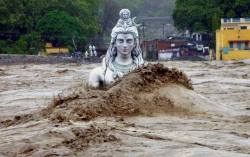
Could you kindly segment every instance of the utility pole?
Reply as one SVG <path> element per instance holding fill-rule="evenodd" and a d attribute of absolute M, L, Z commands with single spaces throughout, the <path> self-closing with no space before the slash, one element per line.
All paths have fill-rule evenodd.
<path fill-rule="evenodd" d="M 165 27 L 164 29 L 165 24 L 161 24 L 163 25 L 163 35 L 162 39 L 166 38 L 165 37 Z"/>
<path fill-rule="evenodd" d="M 144 42 L 145 34 L 145 22 L 143 20 L 142 25 L 142 34 L 143 40 Z"/>
<path fill-rule="evenodd" d="M 144 42 L 145 38 L 145 23 L 143 20 L 141 27 L 142 25 L 141 29 L 142 27 L 142 37 L 140 43 L 141 41 L 142 45 L 143 57 L 146 58 L 147 54 L 146 54 Z"/>

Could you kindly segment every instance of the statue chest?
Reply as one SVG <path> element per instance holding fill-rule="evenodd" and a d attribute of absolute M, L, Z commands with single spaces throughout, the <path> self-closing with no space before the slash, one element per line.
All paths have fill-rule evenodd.
<path fill-rule="evenodd" d="M 135 65 L 133 63 L 128 65 L 124 65 L 114 62 L 113 63 L 113 64 L 115 71 L 119 72 L 117 73 L 122 73 L 122 75 L 126 74 L 130 71 L 134 69 Z"/>

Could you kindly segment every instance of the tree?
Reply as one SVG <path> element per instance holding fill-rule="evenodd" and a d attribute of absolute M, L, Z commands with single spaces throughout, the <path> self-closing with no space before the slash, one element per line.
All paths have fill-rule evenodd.
<path fill-rule="evenodd" d="M 219 9 L 217 9 L 213 1 L 214 0 L 205 0 L 201 1 L 195 0 L 177 0 L 176 2 L 176 6 L 173 12 L 173 17 L 175 26 L 180 30 L 184 30 L 187 29 L 191 31 L 191 32 L 196 31 L 201 31 L 199 32 L 206 31 L 211 31 L 212 29 L 211 24 L 212 26 L 212 17 L 215 17 L 220 15 L 221 13 Z"/>
<path fill-rule="evenodd" d="M 83 29 L 84 31 L 84 26 L 78 18 L 75 18 L 71 16 L 67 13 L 63 11 L 51 11 L 46 14 L 38 21 L 36 29 L 41 33 L 43 39 L 48 42 L 52 42 L 55 46 L 70 45 L 72 36 L 76 35 L 80 35 Z"/>
<path fill-rule="evenodd" d="M 87 39 L 93 37 L 98 30 L 97 17 L 97 10 L 100 0 L 28 0 L 0 0 L 0 37 L 1 45 L 5 45 L 5 47 L 9 47 L 8 52 L 6 52 L 6 49 L 1 49 L 0 53 L 18 53 L 27 53 L 34 54 L 33 50 L 37 51 L 41 48 L 41 44 L 43 45 L 47 42 L 51 41 L 57 45 L 71 47 L 72 45 L 71 39 L 73 34 L 78 39 L 82 46 L 85 44 Z"/>
<path fill-rule="evenodd" d="M 250 16 L 250 1 L 248 0 L 201 0 L 203 1 L 197 0 L 176 0 L 174 12 L 173 10 L 173 17 L 175 26 L 180 30 L 184 30 L 188 29 L 192 32 L 206 32 L 212 37 L 210 38 L 214 38 L 215 32 L 220 26 L 220 19 L 223 18 L 228 18 L 245 17 Z"/>
<path fill-rule="evenodd" d="M 219 28 L 220 18 L 224 18 L 225 17 L 229 18 L 242 17 L 250 16 L 250 1 L 248 0 L 229 0 L 231 1 L 225 0 L 201 0 L 203 1 L 197 0 L 176 0 L 176 4 L 175 8 L 173 12 L 173 17 L 175 26 L 180 30 L 188 29 L 192 31 L 205 31 L 212 32 Z M 196 26 L 198 25 L 199 27 Z"/>

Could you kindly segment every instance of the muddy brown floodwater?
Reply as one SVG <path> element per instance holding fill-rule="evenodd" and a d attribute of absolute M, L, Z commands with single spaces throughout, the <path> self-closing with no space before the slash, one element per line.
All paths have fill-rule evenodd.
<path fill-rule="evenodd" d="M 0 157 L 22 157 L 26 156 L 41 157 L 66 156 L 146 156 L 197 157 L 203 156 L 250 157 L 250 60 L 243 61 L 221 62 L 191 62 L 187 61 L 177 62 L 164 62 L 160 64 L 150 64 L 134 71 L 120 80 L 114 85 L 101 90 L 89 89 L 85 84 L 89 71 L 100 64 L 80 65 L 75 64 L 39 65 L 30 64 L 22 65 L 0 66 Z"/>

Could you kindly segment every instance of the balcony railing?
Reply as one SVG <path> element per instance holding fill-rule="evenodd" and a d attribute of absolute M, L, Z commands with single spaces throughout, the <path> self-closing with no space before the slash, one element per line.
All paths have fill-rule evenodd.
<path fill-rule="evenodd" d="M 250 17 L 246 17 L 248 18 L 225 18 L 221 19 L 221 23 L 223 24 L 224 23 L 241 23 L 245 22 L 250 23 Z"/>

